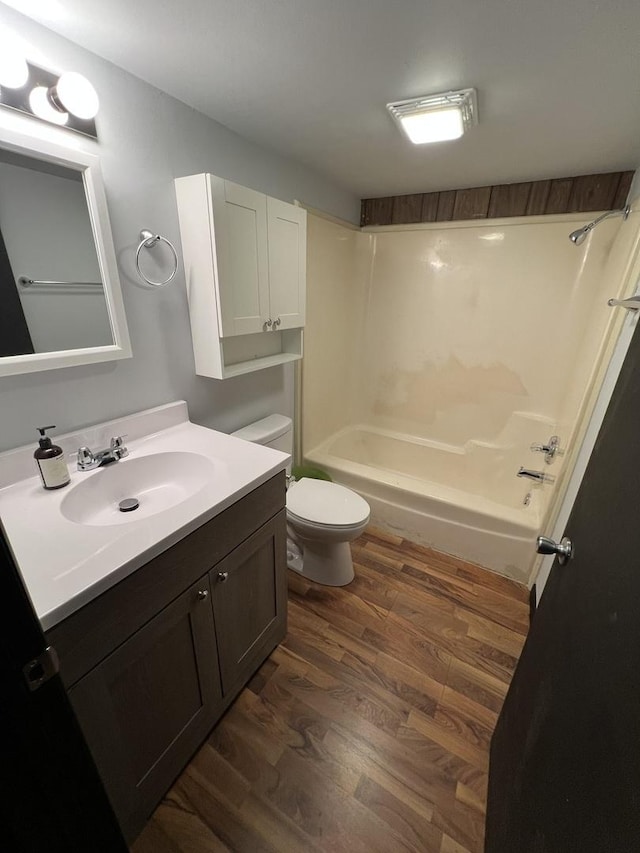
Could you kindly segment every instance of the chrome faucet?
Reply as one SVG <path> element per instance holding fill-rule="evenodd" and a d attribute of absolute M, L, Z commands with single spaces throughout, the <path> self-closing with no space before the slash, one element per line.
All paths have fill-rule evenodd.
<path fill-rule="evenodd" d="M 124 445 L 122 436 L 111 437 L 109 448 L 98 451 L 94 453 L 88 447 L 84 446 L 80 447 L 77 452 L 77 469 L 81 471 L 91 470 L 117 461 L 129 455 L 128 448 Z"/>
<path fill-rule="evenodd" d="M 520 468 L 516 476 L 527 478 L 542 484 L 546 483 L 550 484 L 555 482 L 555 477 L 552 476 L 540 471 L 535 471 L 521 467 Z"/>
<path fill-rule="evenodd" d="M 541 452 L 545 454 L 545 461 L 548 465 L 552 463 L 556 455 L 563 455 L 564 451 L 560 450 L 560 439 L 557 435 L 553 435 L 546 444 L 539 444 L 535 443 L 530 446 L 530 450 L 533 452 Z"/>

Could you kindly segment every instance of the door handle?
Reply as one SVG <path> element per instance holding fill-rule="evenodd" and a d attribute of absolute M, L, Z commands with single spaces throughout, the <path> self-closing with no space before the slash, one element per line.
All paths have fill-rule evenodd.
<path fill-rule="evenodd" d="M 53 647 L 49 646 L 36 658 L 27 662 L 22 668 L 23 676 L 30 691 L 34 691 L 54 676 L 59 673 L 59 660 L 56 651 Z"/>
<path fill-rule="evenodd" d="M 563 537 L 560 543 L 556 543 L 553 539 L 542 536 L 537 537 L 537 553 L 545 555 L 557 555 L 559 564 L 563 565 L 570 560 L 573 555 L 573 545 L 571 540 L 567 537 Z"/>
<path fill-rule="evenodd" d="M 223 583 L 227 581 L 228 577 L 228 572 L 226 571 L 222 571 L 224 572 L 218 572 L 217 577 L 218 582 Z"/>

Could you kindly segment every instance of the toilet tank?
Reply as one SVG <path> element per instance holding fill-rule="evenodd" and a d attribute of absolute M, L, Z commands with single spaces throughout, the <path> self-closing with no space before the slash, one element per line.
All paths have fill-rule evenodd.
<path fill-rule="evenodd" d="M 293 434 L 291 418 L 278 414 L 273 414 L 249 424 L 231 434 L 236 437 L 273 448 L 289 454 L 293 452 Z"/>

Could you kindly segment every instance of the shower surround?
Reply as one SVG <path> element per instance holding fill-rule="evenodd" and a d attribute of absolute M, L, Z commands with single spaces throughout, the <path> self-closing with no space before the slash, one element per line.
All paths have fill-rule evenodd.
<path fill-rule="evenodd" d="M 529 447 L 559 434 L 563 451 L 572 446 L 618 317 L 607 305 L 607 298 L 621 294 L 638 227 L 637 213 L 623 223 L 615 218 L 602 223 L 580 248 L 570 242 L 567 235 L 592 217 L 576 214 L 364 229 L 354 229 L 311 215 L 308 221 L 308 314 L 303 371 L 302 438 L 304 458 L 329 470 L 334 479 L 358 490 L 371 504 L 374 524 L 527 583 L 535 560 L 535 536 L 544 529 L 568 456 L 558 456 L 550 466 Z M 516 477 L 520 465 L 549 474 L 556 482 L 542 485 Z"/>

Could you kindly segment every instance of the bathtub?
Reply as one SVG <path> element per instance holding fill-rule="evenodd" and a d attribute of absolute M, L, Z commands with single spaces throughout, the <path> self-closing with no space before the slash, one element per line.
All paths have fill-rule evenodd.
<path fill-rule="evenodd" d="M 535 540 L 549 504 L 552 487 L 516 477 L 520 465 L 541 470 L 546 467 L 542 456 L 532 457 L 528 444 L 548 434 L 553 425 L 541 416 L 517 414 L 502 439 L 494 444 L 472 441 L 460 447 L 367 425 L 348 426 L 305 454 L 305 460 L 328 471 L 334 480 L 353 489 L 365 497 L 371 506 L 372 524 L 395 534 L 480 565 L 526 584 L 535 559 Z"/>

